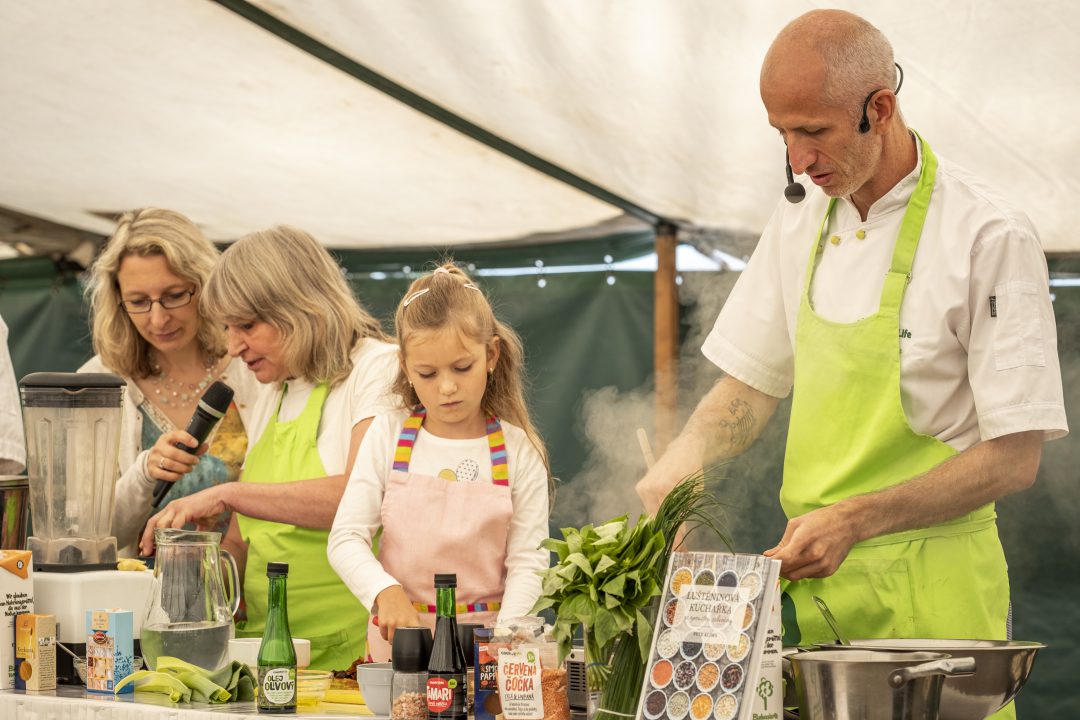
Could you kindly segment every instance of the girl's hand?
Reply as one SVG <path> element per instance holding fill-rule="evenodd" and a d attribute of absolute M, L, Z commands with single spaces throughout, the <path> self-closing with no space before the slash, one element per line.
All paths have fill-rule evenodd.
<path fill-rule="evenodd" d="M 147 476 L 156 481 L 175 482 L 191 471 L 199 461 L 199 456 L 206 452 L 209 446 L 205 443 L 198 447 L 194 454 L 176 447 L 175 443 L 180 443 L 187 447 L 194 447 L 198 444 L 195 438 L 184 430 L 174 430 L 161 435 L 149 451 L 145 465 Z"/>
<path fill-rule="evenodd" d="M 378 625 L 380 634 L 387 642 L 392 642 L 395 630 L 400 627 L 416 627 L 421 625 L 419 615 L 406 595 L 401 585 L 393 585 L 380 592 L 376 599 Z"/>

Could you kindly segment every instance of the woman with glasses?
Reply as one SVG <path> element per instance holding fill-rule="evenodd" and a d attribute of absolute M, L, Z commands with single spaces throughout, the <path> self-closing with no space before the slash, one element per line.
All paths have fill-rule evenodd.
<path fill-rule="evenodd" d="M 157 481 L 174 483 L 159 505 L 211 486 L 237 479 L 247 446 L 246 430 L 261 386 L 241 361 L 227 359 L 224 332 L 203 318 L 197 301 L 220 253 L 187 217 L 170 210 L 147 208 L 123 214 L 115 231 L 90 269 L 86 295 L 90 306 L 93 343 L 96 354 L 79 372 L 111 372 L 126 380 L 119 458 L 121 476 L 116 488 L 113 528 L 123 555 L 135 555 L 140 532 L 155 508 L 151 503 Z M 219 378 L 235 390 L 234 401 L 205 446 L 192 454 L 174 446 L 178 443 L 194 448 L 196 441 L 185 430 L 205 389 Z M 205 523 L 206 528 L 226 532 L 230 520 L 226 513 Z"/>

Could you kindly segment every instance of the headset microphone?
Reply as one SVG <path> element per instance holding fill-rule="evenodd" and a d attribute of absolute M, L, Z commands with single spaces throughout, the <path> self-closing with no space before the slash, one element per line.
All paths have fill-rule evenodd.
<path fill-rule="evenodd" d="M 785 161 L 786 173 L 788 184 L 784 191 L 784 195 L 787 200 L 793 204 L 801 202 L 805 197 L 806 193 L 805 189 L 801 184 L 794 181 L 793 173 L 790 165 L 790 161 L 787 158 L 785 152 Z"/>
<path fill-rule="evenodd" d="M 234 395 L 233 389 L 221 381 L 215 381 L 205 392 L 199 401 L 186 431 L 196 439 L 197 445 L 193 449 L 178 442 L 174 446 L 190 453 L 196 452 L 198 448 L 206 439 L 215 425 L 227 412 Z M 153 496 L 153 506 L 158 506 L 171 488 L 172 483 L 160 479 L 156 484 Z"/>

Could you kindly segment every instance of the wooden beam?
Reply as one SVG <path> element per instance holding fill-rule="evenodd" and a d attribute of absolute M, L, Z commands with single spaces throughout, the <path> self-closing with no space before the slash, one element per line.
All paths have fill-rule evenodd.
<path fill-rule="evenodd" d="M 677 431 L 678 376 L 677 365 L 679 342 L 679 309 L 676 279 L 676 227 L 663 222 L 657 228 L 655 241 L 658 264 L 654 284 L 654 362 L 656 387 L 654 428 L 655 452 L 658 457 L 675 436 Z"/>

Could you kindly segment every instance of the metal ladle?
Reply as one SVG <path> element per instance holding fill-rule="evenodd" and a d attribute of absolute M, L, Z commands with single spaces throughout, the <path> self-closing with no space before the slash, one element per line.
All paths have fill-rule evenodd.
<path fill-rule="evenodd" d="M 830 627 L 837 640 L 840 645 L 851 645 L 850 641 L 843 635 L 837 622 L 824 600 L 817 596 L 812 596 L 814 601 L 826 622 Z"/>

